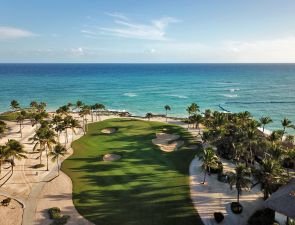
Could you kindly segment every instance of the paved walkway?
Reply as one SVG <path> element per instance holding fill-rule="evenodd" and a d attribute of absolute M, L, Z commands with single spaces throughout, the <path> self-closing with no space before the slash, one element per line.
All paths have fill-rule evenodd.
<path fill-rule="evenodd" d="M 230 190 L 229 184 L 217 181 L 217 175 L 207 176 L 205 184 L 200 184 L 203 180 L 203 172 L 201 168 L 202 162 L 196 158 L 191 162 L 190 169 L 190 182 L 191 196 L 193 203 L 201 218 L 204 224 L 205 225 L 210 225 L 217 224 L 215 221 L 213 216 L 214 212 L 222 212 L 225 217 L 224 221 L 219 224 L 226 225 L 246 225 L 249 217 L 257 210 L 263 207 L 262 194 L 259 187 L 257 186 L 249 192 L 244 191 L 240 197 L 240 201 L 244 208 L 242 214 L 239 215 L 233 214 L 230 208 L 230 203 L 237 201 L 237 194 L 236 189 Z M 225 166 L 225 170 L 233 170 L 234 165 L 224 160 L 223 163 Z"/>

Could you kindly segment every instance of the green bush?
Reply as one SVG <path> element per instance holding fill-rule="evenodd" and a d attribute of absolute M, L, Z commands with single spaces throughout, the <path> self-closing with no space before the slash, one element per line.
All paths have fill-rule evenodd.
<path fill-rule="evenodd" d="M 267 208 L 265 209 L 259 210 L 254 213 L 249 219 L 248 221 L 248 225 L 273 225 L 274 223 L 274 219 L 275 215 L 273 210 Z"/>
<path fill-rule="evenodd" d="M 61 212 L 60 208 L 56 207 L 52 207 L 54 208 L 50 208 L 48 211 L 50 219 L 59 219 L 63 216 L 61 216 Z"/>
<path fill-rule="evenodd" d="M 68 220 L 70 217 L 69 215 L 63 215 L 63 216 L 57 219 L 55 219 L 53 223 L 50 224 L 52 225 L 62 225 L 66 224 Z"/>

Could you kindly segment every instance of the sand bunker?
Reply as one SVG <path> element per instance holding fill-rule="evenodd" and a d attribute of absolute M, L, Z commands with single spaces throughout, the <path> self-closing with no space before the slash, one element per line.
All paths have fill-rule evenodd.
<path fill-rule="evenodd" d="M 115 161 L 121 159 L 121 156 L 120 155 L 112 154 L 107 154 L 103 156 L 103 160 L 106 161 Z"/>
<path fill-rule="evenodd" d="M 169 152 L 171 152 L 182 146 L 184 143 L 185 142 L 181 140 L 177 140 L 181 137 L 179 135 L 173 134 L 161 133 L 156 134 L 156 136 L 158 137 L 152 140 L 153 144 L 158 145 L 162 151 Z"/>
<path fill-rule="evenodd" d="M 106 129 L 102 129 L 101 132 L 104 134 L 112 134 L 116 132 L 118 130 L 114 128 L 104 128 Z"/>

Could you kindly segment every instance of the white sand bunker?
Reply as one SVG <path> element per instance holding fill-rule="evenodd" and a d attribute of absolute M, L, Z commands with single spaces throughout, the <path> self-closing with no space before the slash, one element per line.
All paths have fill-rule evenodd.
<path fill-rule="evenodd" d="M 104 134 L 112 134 L 116 132 L 118 130 L 114 128 L 105 128 L 100 131 Z"/>
<path fill-rule="evenodd" d="M 121 159 L 121 156 L 120 155 L 112 154 L 107 154 L 103 156 L 103 160 L 106 161 L 115 161 Z"/>
<path fill-rule="evenodd" d="M 181 137 L 179 135 L 173 134 L 161 133 L 156 134 L 156 136 L 158 137 L 152 140 L 153 144 L 158 145 L 162 151 L 169 152 L 171 152 L 182 146 L 184 143 L 185 142 L 181 140 L 177 140 Z"/>

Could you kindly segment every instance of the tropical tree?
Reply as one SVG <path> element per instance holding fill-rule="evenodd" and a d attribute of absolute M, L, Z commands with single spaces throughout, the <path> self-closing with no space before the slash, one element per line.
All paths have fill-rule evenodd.
<path fill-rule="evenodd" d="M 204 171 L 204 176 L 202 184 L 204 184 L 206 179 L 207 172 L 208 170 L 210 174 L 210 169 L 218 164 L 218 160 L 219 160 L 218 156 L 217 156 L 212 148 L 202 148 L 202 149 L 198 154 L 199 159 L 203 161 L 202 167 Z"/>
<path fill-rule="evenodd" d="M 72 140 L 73 142 L 74 134 L 76 135 L 76 130 L 74 129 L 78 128 L 82 128 L 81 127 L 78 120 L 77 120 L 73 118 L 71 118 L 69 125 L 69 127 L 68 128 L 72 130 Z"/>
<path fill-rule="evenodd" d="M 262 162 L 259 169 L 254 170 L 254 174 L 253 172 L 255 178 L 258 182 L 256 184 L 261 183 L 261 187 L 263 191 L 265 201 L 268 198 L 271 193 L 271 188 L 272 184 L 280 183 L 282 182 L 286 182 L 286 176 L 284 176 L 284 171 L 281 165 L 276 160 L 268 158 L 264 159 Z"/>
<path fill-rule="evenodd" d="M 188 106 L 186 110 L 188 114 L 188 129 L 189 127 L 190 120 L 189 117 L 198 112 L 199 112 L 199 106 L 195 103 L 193 103 L 189 106 Z"/>
<path fill-rule="evenodd" d="M 265 129 L 265 127 L 266 125 L 273 122 L 273 121 L 270 117 L 266 116 L 262 116 L 259 120 L 262 125 L 263 133 Z"/>
<path fill-rule="evenodd" d="M 191 119 L 191 121 L 194 125 L 195 123 L 195 127 L 197 130 L 198 128 L 200 133 L 200 128 L 199 125 L 202 123 L 203 119 L 202 115 L 198 114 L 194 114 L 194 115 L 190 117 Z"/>
<path fill-rule="evenodd" d="M 56 110 L 56 113 L 60 114 L 62 116 L 68 116 L 70 109 L 68 105 L 64 105 L 60 107 Z"/>
<path fill-rule="evenodd" d="M 237 191 L 237 201 L 239 204 L 240 200 L 240 195 L 242 194 L 242 190 L 245 188 L 249 190 L 251 189 L 252 181 L 251 183 L 250 174 L 251 173 L 250 170 L 243 164 L 238 164 L 235 169 L 235 173 L 231 173 L 229 176 L 229 185 L 232 190 L 234 185 Z"/>
<path fill-rule="evenodd" d="M 44 102 L 40 102 L 37 107 L 37 111 L 40 112 L 38 113 L 45 112 L 47 104 Z"/>
<path fill-rule="evenodd" d="M 40 153 L 40 164 L 42 164 L 42 155 L 43 151 L 46 151 L 47 165 L 47 171 L 49 170 L 48 159 L 48 150 L 51 151 L 52 149 L 52 145 L 56 143 L 55 139 L 56 135 L 55 135 L 54 131 L 47 127 L 42 127 L 37 130 L 35 135 L 31 138 L 28 139 L 31 140 L 35 143 L 33 150 L 34 151 L 38 150 Z"/>
<path fill-rule="evenodd" d="M 0 138 L 1 138 L 3 134 L 4 134 L 7 129 L 7 124 L 4 122 L 0 120 Z"/>
<path fill-rule="evenodd" d="M 15 163 L 15 159 L 21 160 L 20 159 L 26 158 L 28 157 L 24 154 L 27 153 L 24 149 L 24 146 L 19 142 L 13 139 L 9 139 L 5 146 L 5 150 L 3 150 L 7 152 L 7 157 L 10 157 L 11 159 L 10 164 L 11 162 L 11 171 L 13 175 Z"/>
<path fill-rule="evenodd" d="M 20 105 L 18 101 L 16 100 L 12 100 L 10 103 L 10 107 L 14 110 L 12 111 L 16 111 L 20 109 Z"/>
<path fill-rule="evenodd" d="M 79 113 L 80 117 L 82 117 L 83 123 L 83 128 L 84 134 L 86 133 L 87 129 L 87 115 L 91 114 L 90 113 L 90 107 L 86 105 L 82 105 L 84 106 L 82 107 Z"/>
<path fill-rule="evenodd" d="M 166 112 L 166 123 L 167 121 L 167 115 L 168 109 L 170 112 L 171 108 L 169 105 L 165 105 L 164 108 Z"/>
<path fill-rule="evenodd" d="M 20 129 L 20 131 L 19 131 L 21 135 L 21 139 L 22 137 L 22 129 L 23 123 L 26 117 L 26 111 L 22 110 L 24 111 L 20 111 L 22 112 L 16 117 L 17 123 L 19 123 Z"/>
<path fill-rule="evenodd" d="M 153 116 L 153 114 L 149 112 L 150 113 L 146 113 L 146 118 L 148 118 L 149 122 L 150 120 Z"/>
<path fill-rule="evenodd" d="M 38 107 L 38 103 L 35 101 L 31 101 L 30 106 L 32 109 L 36 110 Z"/>
<path fill-rule="evenodd" d="M 80 110 L 84 104 L 82 101 L 78 100 L 75 105 L 77 110 L 80 111 Z"/>
<path fill-rule="evenodd" d="M 98 116 L 99 118 L 100 121 L 99 111 L 101 110 L 105 110 L 105 106 L 104 105 L 100 103 L 96 103 L 94 106 L 95 110 L 96 120 L 97 121 Z"/>
<path fill-rule="evenodd" d="M 286 128 L 288 128 L 292 127 L 292 121 L 286 118 L 284 118 L 281 122 L 281 123 L 283 127 L 284 135 L 286 132 Z M 282 138 L 283 140 L 283 137 Z"/>
<path fill-rule="evenodd" d="M 58 175 L 59 177 L 60 171 L 59 159 L 60 157 L 65 155 L 67 151 L 66 148 L 59 143 L 58 143 L 49 154 L 49 155 L 51 158 L 52 162 L 57 162 Z"/>
<path fill-rule="evenodd" d="M 8 156 L 6 147 L 4 145 L 0 145 L 0 173 L 1 175 L 2 168 L 2 164 L 7 160 Z"/>

